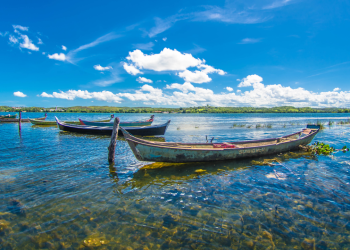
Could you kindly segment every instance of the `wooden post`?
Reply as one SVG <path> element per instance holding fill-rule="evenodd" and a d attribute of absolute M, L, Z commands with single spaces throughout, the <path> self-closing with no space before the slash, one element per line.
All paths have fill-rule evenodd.
<path fill-rule="evenodd" d="M 108 161 L 110 164 L 114 163 L 115 159 L 115 151 L 118 134 L 119 126 L 120 121 L 118 117 L 116 117 L 114 121 L 113 130 L 110 143 L 108 149 Z"/>
<path fill-rule="evenodd" d="M 21 113 L 23 112 L 19 111 L 19 131 L 21 131 Z"/>

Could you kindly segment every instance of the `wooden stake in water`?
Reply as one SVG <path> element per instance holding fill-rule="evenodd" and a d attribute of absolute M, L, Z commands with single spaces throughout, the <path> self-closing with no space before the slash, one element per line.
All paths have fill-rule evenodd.
<path fill-rule="evenodd" d="M 108 162 L 111 163 L 109 164 L 114 163 L 115 159 L 115 151 L 118 134 L 119 126 L 120 121 L 118 117 L 114 120 L 113 130 L 110 143 L 108 149 Z"/>
<path fill-rule="evenodd" d="M 21 113 L 23 112 L 19 111 L 19 130 L 21 130 Z"/>

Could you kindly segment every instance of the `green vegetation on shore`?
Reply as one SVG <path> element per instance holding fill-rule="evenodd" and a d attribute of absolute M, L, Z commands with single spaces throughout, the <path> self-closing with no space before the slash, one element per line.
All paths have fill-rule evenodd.
<path fill-rule="evenodd" d="M 0 106 L 0 112 L 16 112 L 20 111 L 33 112 L 63 112 L 86 113 L 160 113 L 164 112 L 175 113 L 350 113 L 350 108 L 314 108 L 306 107 L 298 108 L 290 106 L 285 106 L 268 108 L 262 107 L 215 107 L 207 105 L 208 106 L 197 107 L 175 108 L 162 108 L 140 107 L 124 107 L 102 106 L 85 106 L 63 107 L 54 108 L 32 107 L 18 107 Z"/>

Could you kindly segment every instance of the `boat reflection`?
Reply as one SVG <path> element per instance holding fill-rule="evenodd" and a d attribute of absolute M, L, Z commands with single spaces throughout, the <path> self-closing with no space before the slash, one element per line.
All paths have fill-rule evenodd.
<path fill-rule="evenodd" d="M 293 175 L 295 173 L 288 167 L 283 164 L 291 159 L 307 158 L 305 159 L 317 159 L 316 156 L 312 155 L 308 152 L 300 151 L 295 152 L 289 152 L 282 154 L 256 158 L 247 159 L 243 159 L 232 161 L 209 162 L 207 163 L 203 162 L 193 163 L 154 163 L 145 165 L 133 174 L 133 178 L 123 183 L 118 183 L 118 189 L 123 194 L 122 190 L 129 189 L 138 189 L 152 185 L 165 186 L 183 183 L 185 183 L 189 180 L 197 178 L 204 178 L 208 176 L 219 175 L 225 173 L 230 173 L 260 166 L 269 166 L 279 168 Z M 110 175 L 117 184 L 119 180 L 116 168 L 110 166 Z M 280 179 L 279 178 L 278 172 L 274 178 Z"/>

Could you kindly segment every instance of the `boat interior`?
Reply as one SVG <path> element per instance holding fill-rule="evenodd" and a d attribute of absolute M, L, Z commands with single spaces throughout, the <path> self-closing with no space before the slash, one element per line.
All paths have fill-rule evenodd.
<path fill-rule="evenodd" d="M 262 146 L 273 145 L 284 143 L 304 138 L 317 132 L 319 129 L 304 129 L 301 131 L 296 133 L 281 137 L 261 140 L 247 141 L 243 141 L 224 143 L 183 143 L 161 142 L 151 141 L 145 140 L 135 137 L 130 134 L 126 132 L 128 135 L 126 139 L 133 141 L 136 143 L 150 146 L 165 147 L 177 148 L 196 149 L 216 149 L 221 150 L 219 149 L 236 148 L 249 148 Z"/>

